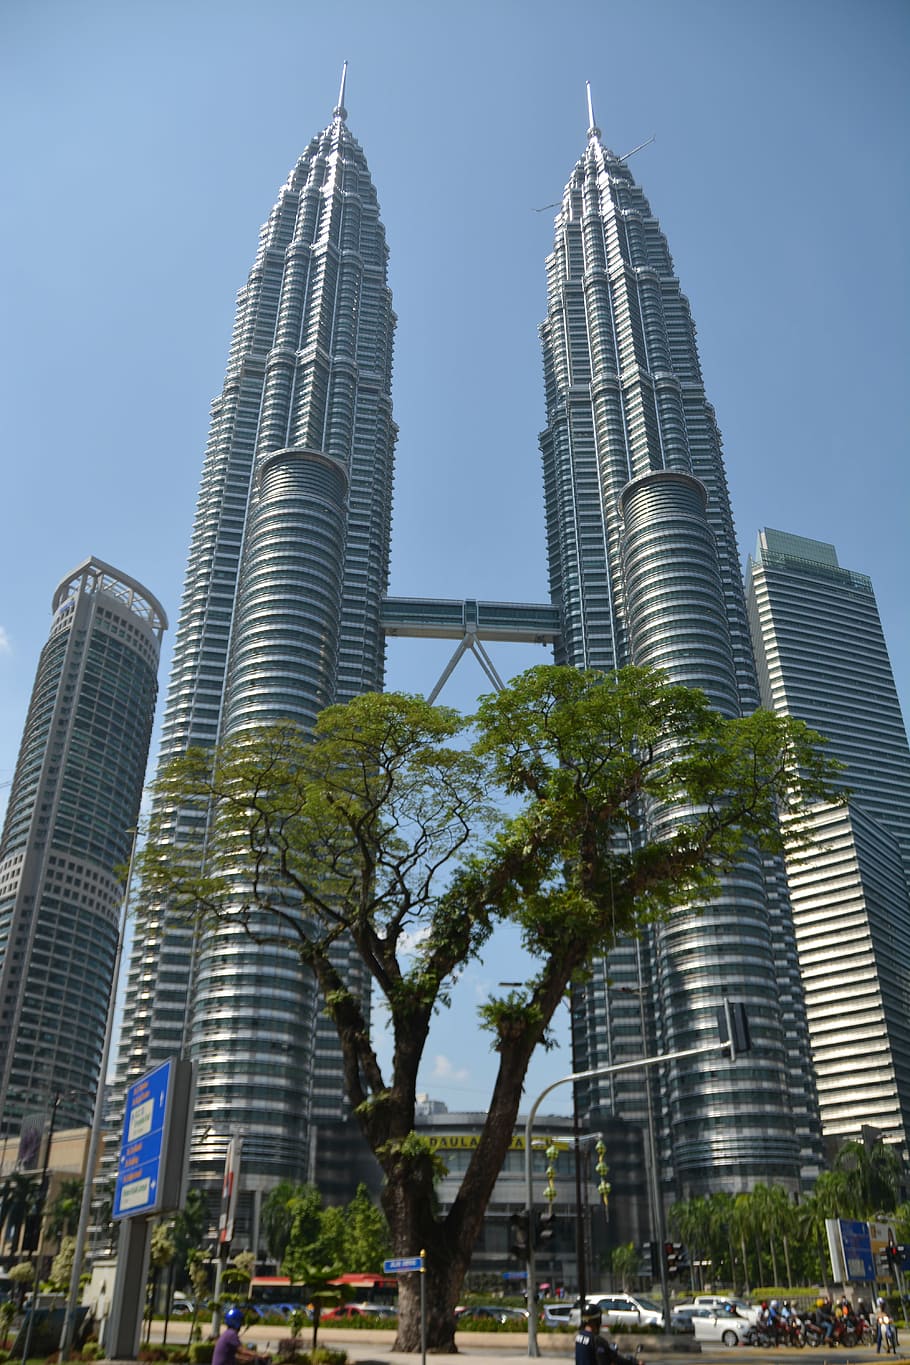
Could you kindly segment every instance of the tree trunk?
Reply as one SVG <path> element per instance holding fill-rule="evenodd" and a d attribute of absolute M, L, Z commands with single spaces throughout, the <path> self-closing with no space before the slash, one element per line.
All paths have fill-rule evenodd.
<path fill-rule="evenodd" d="M 743 1263 L 744 1288 L 744 1292 L 747 1296 L 750 1292 L 749 1283 L 749 1276 L 747 1256 L 745 1235 L 741 1232 L 741 1247 Z"/>
<path fill-rule="evenodd" d="M 399 1277 L 399 1305 L 398 1328 L 394 1351 L 416 1352 L 421 1350 L 421 1278 L 424 1282 L 427 1349 L 437 1354 L 456 1353 L 454 1307 L 460 1293 L 465 1271 L 457 1264 L 446 1264 L 444 1258 L 427 1255 L 425 1263 L 427 1269 L 422 1273 L 407 1273 Z"/>

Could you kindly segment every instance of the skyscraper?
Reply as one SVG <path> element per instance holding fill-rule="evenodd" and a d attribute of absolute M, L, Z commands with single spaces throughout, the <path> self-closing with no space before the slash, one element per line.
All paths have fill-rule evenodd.
<path fill-rule="evenodd" d="M 700 687 L 723 715 L 738 716 L 758 706 L 758 692 L 718 428 L 704 389 L 689 306 L 674 272 L 667 241 L 626 163 L 604 145 L 589 99 L 588 144 L 565 189 L 547 267 L 548 311 L 542 327 L 547 422 L 542 438 L 551 597 L 563 616 L 556 661 L 605 670 L 631 663 L 658 666 L 674 681 Z M 756 1050 L 734 1069 L 708 1057 L 669 1067 L 659 1104 L 663 1178 L 677 1196 L 744 1187 L 757 1179 L 794 1183 L 813 1166 L 817 1127 L 792 924 L 778 869 L 753 855 L 727 877 L 717 898 L 699 913 L 682 909 L 636 944 L 620 944 L 573 1008 L 576 1057 L 582 1070 L 629 1059 L 647 1050 L 672 1051 L 712 1041 L 717 1003 L 725 994 L 746 1002 Z M 589 1084 L 585 1103 L 642 1124 L 646 1121 L 642 1079 Z M 679 817 L 667 811 L 651 821 L 655 833 Z"/>
<path fill-rule="evenodd" d="M 863 1124 L 871 1124 L 907 1149 L 910 1127 L 910 750 L 872 585 L 865 575 L 840 567 L 834 545 L 765 528 L 748 566 L 747 598 L 763 705 L 804 719 L 828 739 L 830 753 L 844 764 L 843 782 L 852 791 L 848 807 L 819 805 L 812 813 L 809 848 L 792 850 L 786 860 L 825 1137 L 833 1139 L 859 1138 Z"/>
<path fill-rule="evenodd" d="M 25 1114 L 48 1107 L 58 1094 L 57 1126 L 86 1124 L 91 1121 L 114 966 L 122 889 L 117 870 L 128 862 L 141 799 L 155 705 L 160 644 L 167 621 L 159 602 L 139 583 L 94 557 L 88 559 L 59 583 L 53 597 L 51 631 L 39 661 L 0 844 L 0 1133 L 16 1135 Z"/>
<path fill-rule="evenodd" d="M 379 606 L 387 584 L 395 429 L 390 405 L 394 317 L 387 280 L 387 249 L 376 196 L 363 152 L 346 125 L 344 78 L 332 120 L 300 156 L 262 229 L 255 261 L 238 301 L 224 387 L 213 407 L 163 727 L 161 766 L 193 744 L 207 746 L 246 727 L 289 717 L 308 727 L 322 707 L 383 685 L 384 647 Z M 259 949 L 241 930 L 202 936 L 154 906 L 148 907 L 130 966 L 118 1079 L 125 1083 L 186 1048 L 198 1065 L 194 1173 L 215 1177 L 230 1134 L 243 1129 L 245 1181 L 307 1177 L 312 1125 L 339 1118 L 344 1107 L 338 1040 L 320 1008 L 314 984 L 293 953 Z M 174 837 L 205 839 L 197 816 L 181 810 L 169 812 Z M 348 977 L 356 983 L 359 967 L 352 959 Z"/>

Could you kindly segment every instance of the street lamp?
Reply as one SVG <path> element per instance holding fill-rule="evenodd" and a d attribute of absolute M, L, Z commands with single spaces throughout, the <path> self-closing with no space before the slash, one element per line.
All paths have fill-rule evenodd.
<path fill-rule="evenodd" d="M 525 1143 L 525 1164 L 526 1208 L 529 1230 L 533 1223 L 533 1195 L 531 1149 L 533 1137 L 533 1124 L 540 1104 L 555 1089 L 562 1085 L 638 1069 L 643 1069 L 666 1062 L 717 1052 L 726 1053 L 733 1061 L 739 1052 L 750 1050 L 750 1043 L 744 1008 L 741 1004 L 733 1004 L 725 999 L 718 1011 L 720 1038 L 719 1042 L 614 1064 L 579 1073 L 572 1073 L 553 1082 L 539 1094 L 532 1105 L 526 1122 Z M 533 1237 L 529 1236 L 527 1256 L 527 1290 L 529 1307 L 528 1328 L 528 1356 L 536 1358 L 540 1353 L 537 1337 L 537 1321 L 533 1307 L 536 1293 Z"/>

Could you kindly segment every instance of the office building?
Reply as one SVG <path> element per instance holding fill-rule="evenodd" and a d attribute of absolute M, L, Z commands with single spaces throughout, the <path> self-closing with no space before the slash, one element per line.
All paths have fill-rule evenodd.
<path fill-rule="evenodd" d="M 161 766 L 192 745 L 208 746 L 249 726 L 288 718 L 309 727 L 322 707 L 383 686 L 384 644 L 379 607 L 387 584 L 395 430 L 390 399 L 394 318 L 387 278 L 387 250 L 377 199 L 363 152 L 347 126 L 344 80 L 329 126 L 311 140 L 281 190 L 265 225 L 247 282 L 240 290 L 223 391 L 214 401 L 163 726 Z M 169 1056 L 188 1052 L 196 1063 L 197 1097 L 192 1162 L 193 1177 L 217 1181 L 229 1135 L 244 1132 L 242 1183 L 255 1200 L 278 1178 L 311 1178 L 313 1126 L 340 1122 L 345 1111 L 339 1044 L 310 977 L 291 950 L 260 947 L 239 928 L 195 937 L 192 928 L 150 905 L 130 963 L 118 1082 L 127 1084 Z M 197 816 L 178 809 L 167 814 L 175 837 L 204 840 Z M 368 990 L 358 958 L 346 966 L 347 980 Z"/>
<path fill-rule="evenodd" d="M 476 653 L 495 687 L 498 677 L 482 642 L 531 639 L 555 644 L 558 659 L 584 668 L 654 662 L 677 680 L 702 686 L 725 715 L 737 715 L 757 705 L 758 693 L 719 437 L 702 384 L 692 321 L 660 229 L 626 164 L 606 148 L 591 116 L 587 148 L 566 188 L 548 268 L 548 316 L 542 327 L 548 423 L 542 439 L 552 603 L 540 604 L 386 598 L 394 428 L 390 398 L 393 315 L 386 277 L 386 244 L 364 155 L 347 128 L 343 88 L 332 121 L 303 152 L 262 232 L 256 261 L 239 301 L 224 390 L 214 404 L 165 718 L 161 761 L 262 720 L 291 716 L 307 726 L 324 703 L 383 686 L 383 633 L 447 638 Z M 717 1003 L 724 992 L 747 1003 L 756 1051 L 735 1069 L 715 1058 L 670 1068 L 654 1101 L 667 1199 L 773 1179 L 796 1184 L 816 1169 L 820 1141 L 796 948 L 782 868 L 751 857 L 703 913 L 681 912 L 638 945 L 623 942 L 573 1004 L 576 1057 L 586 1067 L 713 1040 Z M 327 1134 L 347 1125 L 338 1049 L 311 982 L 291 955 L 265 954 L 241 934 L 203 937 L 151 906 L 130 965 L 120 1083 L 186 1049 L 199 1065 L 193 1174 L 216 1182 L 229 1133 L 243 1129 L 248 1227 L 256 1229 L 256 1202 L 275 1179 L 313 1177 Z M 647 1114 L 641 1077 L 590 1087 L 585 1100 L 592 1118 L 630 1126 L 624 1150 L 639 1153 Z M 193 813 L 172 811 L 174 837 L 205 839 Z M 644 1191 L 640 1158 L 613 1182 Z"/>
<path fill-rule="evenodd" d="M 128 863 L 140 806 L 157 690 L 157 669 L 166 616 L 158 601 L 140 584 L 96 558 L 89 558 L 60 583 L 53 597 L 51 631 L 39 661 L 0 844 L 0 1133 L 17 1137 L 27 1116 L 50 1110 L 57 1095 L 57 1130 L 91 1123 L 113 973 L 122 898 L 122 868 Z"/>
<path fill-rule="evenodd" d="M 692 318 L 658 222 L 629 168 L 602 140 L 589 99 L 588 143 L 565 188 L 547 267 L 547 313 L 542 328 L 547 423 L 541 437 L 551 595 L 563 618 L 556 659 L 580 667 L 609 669 L 631 663 L 659 667 L 673 681 L 702 688 L 722 715 L 739 716 L 758 706 L 758 691 L 718 427 L 703 384 Z M 573 1027 L 578 1063 L 584 1071 L 650 1053 L 688 1049 L 713 1040 L 717 1002 L 725 995 L 746 1003 L 755 1050 L 734 1067 L 709 1056 L 667 1066 L 652 1104 L 664 1198 L 680 1198 L 772 1180 L 794 1188 L 817 1168 L 818 1131 L 792 922 L 779 869 L 752 855 L 725 879 L 718 897 L 699 910 L 679 910 L 636 943 L 620 943 L 573 1004 Z M 646 1125 L 644 1076 L 588 1083 L 582 1100 L 588 1109 Z M 653 834 L 674 827 L 675 814 L 649 817 Z"/>
<path fill-rule="evenodd" d="M 747 598 L 763 705 L 804 720 L 828 739 L 828 751 L 844 765 L 843 782 L 851 794 L 848 806 L 818 805 L 811 810 L 808 847 L 793 847 L 786 859 L 824 1134 L 831 1141 L 860 1137 L 863 1125 L 872 1125 L 906 1151 L 910 1129 L 910 906 L 907 875 L 910 868 L 910 750 L 871 581 L 865 575 L 840 567 L 834 545 L 764 528 L 748 565 Z"/>

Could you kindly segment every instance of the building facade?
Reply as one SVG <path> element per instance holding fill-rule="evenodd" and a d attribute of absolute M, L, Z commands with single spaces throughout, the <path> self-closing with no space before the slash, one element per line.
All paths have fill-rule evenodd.
<path fill-rule="evenodd" d="M 143 586 L 98 559 L 88 559 L 60 583 L 53 597 L 51 633 L 39 659 L 0 845 L 0 1133 L 17 1136 L 27 1115 L 49 1109 L 58 1094 L 58 1128 L 91 1123 L 113 974 L 123 890 L 121 869 L 128 863 L 140 805 L 155 706 L 160 646 L 167 619 L 159 603 Z"/>
<path fill-rule="evenodd" d="M 376 195 L 363 152 L 347 127 L 343 84 L 329 125 L 311 141 L 289 176 L 260 234 L 257 256 L 238 301 L 224 387 L 213 406 L 164 720 L 160 766 L 194 745 L 209 746 L 247 727 L 288 719 L 309 727 L 322 707 L 383 686 L 384 646 L 380 607 L 388 576 L 395 427 L 390 406 L 394 317 L 387 279 L 387 248 Z M 279 1178 L 311 1178 L 313 1126 L 338 1123 L 345 1111 L 339 1045 L 310 978 L 293 952 L 257 946 L 240 928 L 198 936 L 153 904 L 147 909 L 130 964 L 118 1083 L 123 1086 L 172 1055 L 189 1054 L 196 1063 L 197 1096 L 192 1168 L 196 1178 L 218 1181 L 228 1137 L 243 1133 L 243 1193 L 256 1199 Z M 166 812 L 174 838 L 205 840 L 204 823 L 190 811 Z M 352 956 L 346 972 L 355 986 L 364 969 Z"/>
<path fill-rule="evenodd" d="M 564 191 L 547 268 L 547 314 L 542 326 L 547 425 L 541 434 L 551 595 L 563 618 L 556 661 L 605 670 L 631 663 L 659 667 L 674 681 L 702 688 L 718 711 L 733 718 L 758 706 L 758 690 L 718 428 L 704 389 L 691 314 L 658 222 L 625 162 L 604 145 L 589 101 L 588 143 Z M 795 1187 L 818 1167 L 818 1129 L 793 928 L 780 869 L 753 855 L 727 877 L 717 898 L 698 910 L 679 910 L 636 943 L 622 943 L 595 967 L 594 980 L 574 999 L 573 1022 L 576 1057 L 582 1070 L 709 1043 L 715 1035 L 715 1009 L 724 995 L 746 1003 L 755 1049 L 734 1067 L 707 1056 L 666 1067 L 651 1105 L 665 1198 L 679 1198 L 771 1180 Z M 647 1125 L 645 1077 L 588 1083 L 583 1100 L 587 1110 Z M 678 812 L 646 813 L 652 834 L 673 828 Z"/>
<path fill-rule="evenodd" d="M 763 705 L 801 718 L 827 738 L 830 753 L 844 765 L 843 782 L 852 794 L 846 806 L 819 805 L 811 810 L 809 845 L 792 848 L 786 860 L 824 1135 L 833 1142 L 860 1137 L 863 1125 L 872 1125 L 907 1152 L 910 1122 L 910 750 L 871 581 L 865 575 L 840 567 L 834 545 L 765 528 L 748 563 L 747 598 Z"/>

